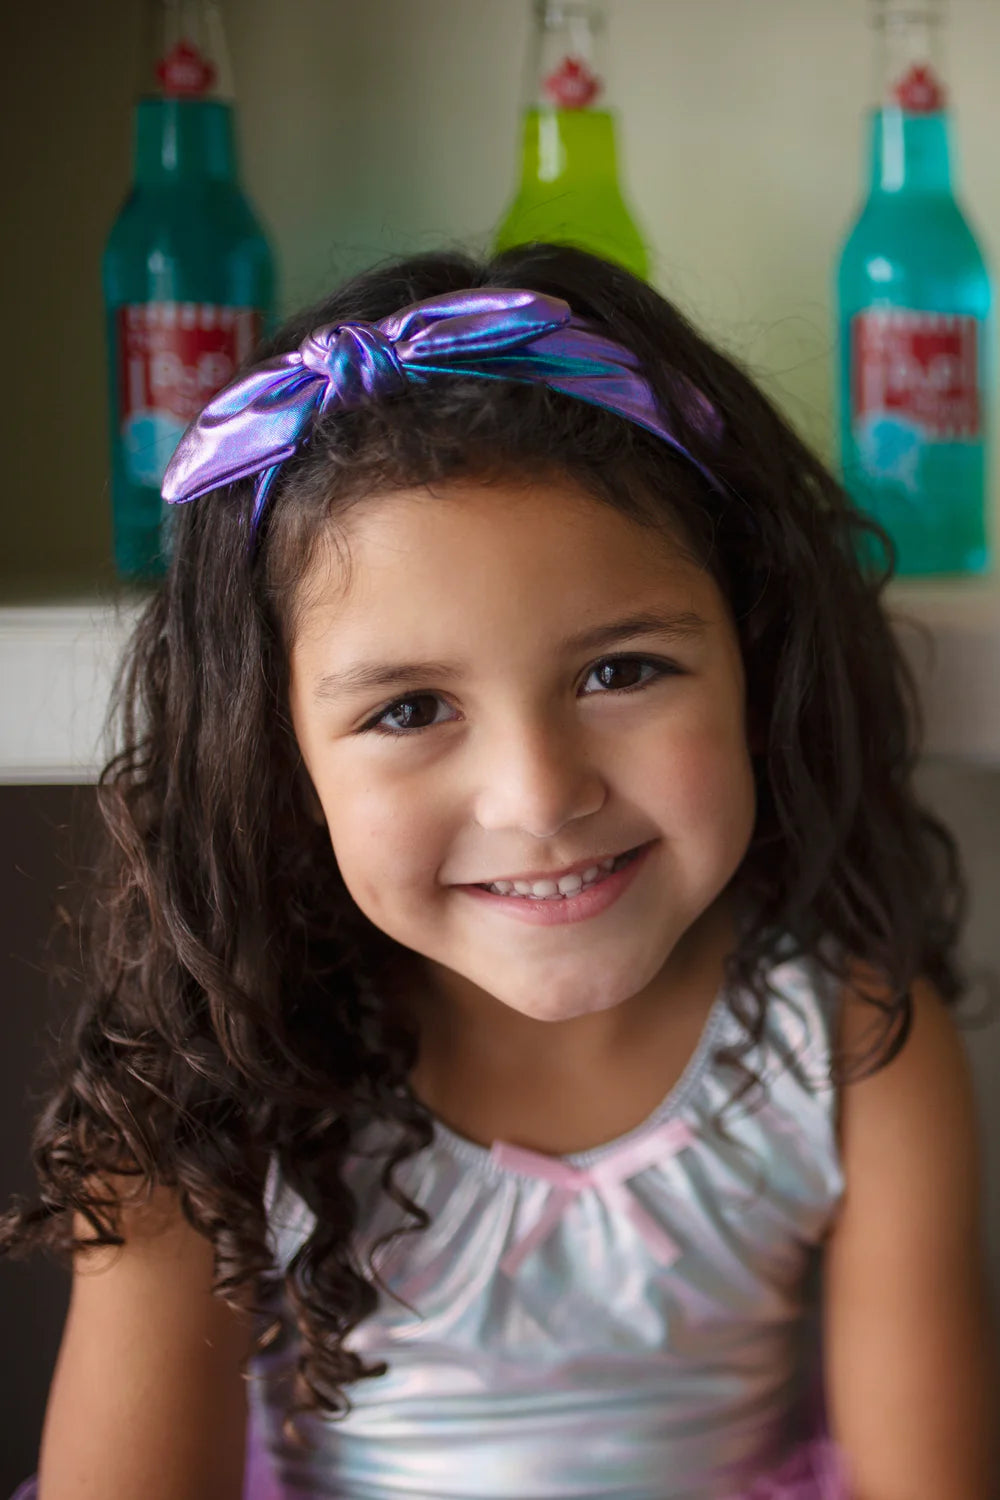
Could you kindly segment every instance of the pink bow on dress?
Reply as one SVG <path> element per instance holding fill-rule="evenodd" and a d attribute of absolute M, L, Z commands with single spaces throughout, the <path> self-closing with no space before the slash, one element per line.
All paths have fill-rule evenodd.
<path fill-rule="evenodd" d="M 562 1158 L 548 1156 L 501 1141 L 494 1142 L 490 1155 L 499 1166 L 548 1181 L 553 1189 L 536 1224 L 507 1251 L 499 1266 L 506 1274 L 513 1275 L 526 1257 L 548 1236 L 573 1198 L 587 1188 L 602 1193 L 610 1205 L 630 1218 L 658 1259 L 669 1267 L 681 1254 L 680 1248 L 627 1190 L 626 1181 L 646 1168 L 661 1163 L 693 1142 L 694 1133 L 686 1123 L 676 1118 L 600 1157 L 590 1168 L 576 1168 Z"/>

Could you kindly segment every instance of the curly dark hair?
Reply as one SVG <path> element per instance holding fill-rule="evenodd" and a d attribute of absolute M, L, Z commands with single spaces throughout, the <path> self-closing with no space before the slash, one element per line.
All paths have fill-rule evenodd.
<path fill-rule="evenodd" d="M 679 526 L 730 602 L 745 662 L 748 709 L 763 746 L 753 759 L 759 808 L 751 843 L 734 881 L 751 916 L 726 964 L 726 995 L 745 1039 L 726 1056 L 735 1069 L 761 1038 L 769 996 L 767 973 L 779 949 L 812 957 L 845 982 L 857 963 L 881 976 L 882 1038 L 861 1066 L 883 1066 L 906 1041 L 914 980 L 926 976 L 948 1003 L 964 993 L 956 956 L 966 897 L 955 842 L 912 790 L 922 731 L 915 689 L 879 600 L 892 571 L 892 547 L 741 368 L 699 335 L 677 309 L 626 271 L 579 250 L 537 243 L 480 262 L 460 252 L 419 255 L 374 268 L 287 322 L 253 359 L 294 349 L 318 324 L 381 318 L 414 301 L 472 286 L 524 287 L 555 295 L 636 354 L 682 442 L 731 488 L 724 500 L 662 441 L 619 416 L 538 385 L 444 376 L 360 411 L 325 415 L 274 485 L 255 552 L 247 548 L 253 481 L 241 481 L 179 509 L 170 572 L 146 604 L 122 667 L 112 721 L 120 748 L 98 779 L 102 840 L 75 940 L 83 961 L 81 998 L 62 1036 L 55 1080 L 35 1126 L 33 1157 L 41 1196 L 0 1218 L 0 1253 L 21 1255 L 43 1245 L 67 1261 L 86 1246 L 124 1244 L 112 1175 L 176 1189 L 185 1218 L 214 1244 L 216 1293 L 232 1307 L 264 1314 L 282 1294 L 302 1336 L 286 1433 L 295 1413 L 349 1411 L 344 1384 L 383 1373 L 344 1346 L 345 1336 L 378 1305 L 377 1275 L 351 1248 L 357 1208 L 342 1171 L 353 1144 L 373 1119 L 398 1128 L 381 1168 L 381 1187 L 409 1217 L 386 1240 L 427 1226 L 429 1217 L 396 1186 L 394 1168 L 432 1142 L 432 1118 L 408 1085 L 418 1039 L 385 998 L 383 982 L 406 951 L 372 924 L 349 897 L 324 828 L 307 812 L 302 764 L 289 718 L 287 663 L 301 581 L 320 535 L 369 493 L 439 481 L 563 477 L 647 527 Z M 267 1240 L 266 1172 L 274 1162 L 317 1221 L 285 1272 L 276 1269 Z M 686 374 L 725 418 L 718 445 L 675 408 L 671 373 Z M 97 1239 L 73 1238 L 73 1213 L 84 1215 Z M 747 1066 L 736 1099 L 756 1082 Z"/>

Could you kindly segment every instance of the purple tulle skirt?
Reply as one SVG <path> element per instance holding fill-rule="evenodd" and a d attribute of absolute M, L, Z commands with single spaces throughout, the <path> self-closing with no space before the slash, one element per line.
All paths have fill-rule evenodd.
<path fill-rule="evenodd" d="M 853 1500 L 844 1457 L 829 1433 L 822 1372 L 817 1367 L 808 1383 L 799 1411 L 801 1437 L 785 1458 L 763 1474 L 735 1488 L 725 1500 Z"/>
<path fill-rule="evenodd" d="M 785 1461 L 768 1473 L 756 1479 L 749 1487 L 727 1496 L 725 1500 L 851 1500 L 845 1466 L 838 1449 L 829 1437 L 823 1436 L 800 1443 Z"/>

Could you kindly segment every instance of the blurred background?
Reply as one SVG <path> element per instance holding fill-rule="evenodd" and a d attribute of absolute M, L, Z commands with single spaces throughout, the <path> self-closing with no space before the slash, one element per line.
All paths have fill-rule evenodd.
<path fill-rule="evenodd" d="M 4 6 L 1 24 L 4 233 L 0 240 L 6 335 L 0 561 L 0 671 L 6 684 L 0 726 L 0 962 L 3 966 L 0 1086 L 0 1201 L 30 1189 L 29 1138 L 37 1061 L 67 1002 L 44 978 L 43 944 L 68 876 L 66 828 L 86 829 L 93 810 L 94 744 L 119 617 L 99 613 L 113 598 L 105 335 L 100 280 L 101 253 L 132 176 L 132 112 L 144 41 L 140 0 Z M 836 256 L 867 189 L 866 113 L 876 100 L 872 37 L 867 0 L 607 0 L 609 81 L 617 111 L 621 182 L 651 252 L 650 279 L 760 382 L 812 446 L 829 462 L 835 452 L 833 278 Z M 516 188 L 530 6 L 521 0 L 226 0 L 221 7 L 235 85 L 242 184 L 276 252 L 279 314 L 326 294 L 340 278 L 383 257 L 451 245 L 485 251 Z M 973 888 L 965 958 L 976 979 L 969 1017 L 988 1006 L 1000 959 L 1000 596 L 996 577 L 898 586 L 899 607 L 926 627 L 915 643 L 926 688 L 929 735 L 920 788 L 959 836 Z M 1000 258 L 1000 176 L 997 172 L 1000 0 L 949 0 L 941 60 L 952 99 L 957 192 L 988 263 Z M 0 1496 L 34 1469 L 43 1402 L 65 1309 L 67 1277 L 51 1265 L 0 1265 L 0 1321 L 9 1353 L 0 1370 Z M 995 1284 L 1000 1294 L 1000 1026 L 985 1019 L 965 1031 L 979 1094 L 988 1177 L 987 1214 Z"/>
<path fill-rule="evenodd" d="M 863 118 L 874 92 L 873 39 L 865 0 L 611 0 L 607 8 L 611 94 L 618 103 L 623 182 L 652 252 L 652 279 L 760 379 L 821 453 L 833 453 L 833 361 L 830 281 L 836 252 L 863 197 L 869 155 Z M 519 111 L 530 18 L 527 0 L 328 0 L 223 0 L 222 10 L 235 82 L 243 183 L 275 246 L 282 312 L 321 296 L 343 275 L 381 257 L 454 242 L 484 248 L 514 191 L 520 160 Z M 104 332 L 99 283 L 100 254 L 131 177 L 133 99 L 141 65 L 143 8 L 139 0 L 98 0 L 88 7 L 58 0 L 49 6 L 4 6 L 3 35 L 6 233 L 2 244 L 8 346 L 20 372 L 4 394 L 7 474 L 0 584 L 9 597 L 31 577 L 88 580 L 100 574 L 109 550 Z M 953 100 L 960 194 L 987 256 L 1000 252 L 1000 178 L 996 170 L 996 59 L 1000 54 L 1000 5 L 994 0 L 952 0 L 946 10 L 944 67 Z"/>

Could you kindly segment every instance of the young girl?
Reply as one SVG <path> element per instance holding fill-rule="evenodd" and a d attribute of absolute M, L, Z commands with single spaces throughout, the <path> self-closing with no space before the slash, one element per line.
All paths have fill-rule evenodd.
<path fill-rule="evenodd" d="M 7 1213 L 0 1242 L 7 1253 L 46 1243 L 73 1260 L 74 1289 L 40 1445 L 40 1500 L 319 1500 L 707 1500 L 785 1495 L 893 1500 L 987 1500 L 993 1386 L 970 1087 L 948 1005 L 963 993 L 956 957 L 962 889 L 953 839 L 914 797 L 917 725 L 910 685 L 879 602 L 887 573 L 873 564 L 881 537 L 742 371 L 645 284 L 584 252 L 537 244 L 481 264 L 460 254 L 423 255 L 371 271 L 290 322 L 187 431 L 164 481 L 174 520 L 171 572 L 145 608 L 122 679 L 124 748 L 101 777 L 104 856 L 84 924 L 87 984 L 34 1145 L 42 1199 Z"/>

